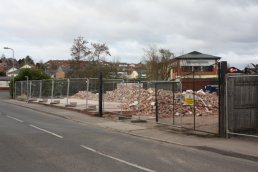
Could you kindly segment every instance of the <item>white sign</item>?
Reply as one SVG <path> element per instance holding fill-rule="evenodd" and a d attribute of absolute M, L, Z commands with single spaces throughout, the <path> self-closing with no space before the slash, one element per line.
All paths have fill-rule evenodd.
<path fill-rule="evenodd" d="M 197 59 L 199 60 L 180 60 L 180 66 L 210 66 L 215 64 L 215 60 L 208 60 L 202 59 L 204 60 Z"/>

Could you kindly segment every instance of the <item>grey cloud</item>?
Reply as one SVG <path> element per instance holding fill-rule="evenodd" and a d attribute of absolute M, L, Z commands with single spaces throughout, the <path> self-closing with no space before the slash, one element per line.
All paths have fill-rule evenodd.
<path fill-rule="evenodd" d="M 119 57 L 125 61 L 129 61 L 136 62 L 143 53 L 142 49 L 151 45 L 155 45 L 168 48 L 175 52 L 180 52 L 183 50 L 202 50 L 204 53 L 229 55 L 236 54 L 230 61 L 236 61 L 241 55 L 246 54 L 251 57 L 258 56 L 258 35 L 256 34 L 258 27 L 258 1 L 252 0 L 186 0 L 132 0 L 128 1 L 114 0 L 66 0 L 54 1 L 46 0 L 42 1 L 38 0 L 31 1 L 27 0 L 10 0 L 2 3 L 0 7 L 0 14 L 2 18 L 0 25 L 0 45 L 4 46 L 8 45 L 15 46 L 18 52 L 30 54 L 28 49 L 26 52 L 23 48 L 31 47 L 33 55 L 44 59 L 55 58 L 69 58 L 70 54 L 69 51 L 74 38 L 79 35 L 84 36 L 87 40 L 106 42 L 113 51 L 112 55 Z"/>

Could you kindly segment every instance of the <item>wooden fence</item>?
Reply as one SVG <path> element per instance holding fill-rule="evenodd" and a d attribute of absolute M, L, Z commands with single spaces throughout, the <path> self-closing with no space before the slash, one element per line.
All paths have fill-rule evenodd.
<path fill-rule="evenodd" d="M 258 136 L 258 75 L 233 74 L 226 74 L 226 99 L 225 103 L 226 115 L 226 124 L 227 134 L 242 135 Z"/>

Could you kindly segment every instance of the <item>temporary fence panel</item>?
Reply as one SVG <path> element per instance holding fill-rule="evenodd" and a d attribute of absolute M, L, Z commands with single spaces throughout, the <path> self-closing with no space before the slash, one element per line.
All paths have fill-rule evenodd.
<path fill-rule="evenodd" d="M 22 81 L 16 81 L 15 84 L 15 98 L 17 98 L 21 96 L 22 94 Z"/>
<path fill-rule="evenodd" d="M 131 114 L 130 115 L 146 116 L 156 120 L 157 122 L 186 128 L 196 130 L 213 133 L 218 133 L 218 97 L 216 87 L 218 84 L 218 80 L 203 80 L 196 78 L 194 73 L 190 73 L 186 78 L 182 78 L 181 81 L 156 81 L 142 82 L 138 81 L 132 82 L 125 82 L 120 79 L 115 80 L 103 79 L 102 91 L 103 95 L 102 107 L 104 112 L 123 115 Z M 65 105 L 69 105 L 71 104 L 97 111 L 99 107 L 99 96 L 100 82 L 99 78 L 72 78 L 70 79 L 27 81 L 22 81 L 16 82 L 16 96 L 28 95 L 32 98 L 50 99 L 51 103 L 54 99 L 58 99 Z M 202 88 L 205 90 L 200 90 Z"/>
<path fill-rule="evenodd" d="M 218 82 L 219 84 L 218 78 L 201 78 L 194 72 L 188 74 L 188 76 L 181 78 L 182 90 L 181 96 L 182 100 L 182 105 L 180 108 L 180 112 L 178 112 L 180 117 L 180 123 L 182 127 L 199 131 L 210 133 L 218 134 L 218 124 L 219 120 L 218 119 L 219 115 L 218 88 Z"/>
<path fill-rule="evenodd" d="M 37 98 L 41 98 L 42 84 L 42 80 L 32 80 L 28 81 L 29 83 L 29 98 L 34 98 L 32 99 Z"/>
<path fill-rule="evenodd" d="M 83 108 L 87 108 L 87 101 L 88 97 L 87 96 L 89 95 L 87 90 L 89 82 L 90 81 L 86 78 L 70 78 L 72 79 L 67 79 L 67 92 L 66 99 L 67 97 L 66 103 L 67 105 L 71 104 L 75 105 L 74 101 L 75 103 L 76 101 L 76 106 Z"/>
<path fill-rule="evenodd" d="M 218 79 L 214 80 L 210 80 L 206 86 L 206 88 L 204 88 L 195 92 L 195 130 L 203 131 L 206 132 L 211 133 L 218 134 L 219 130 L 218 125 L 219 127 L 219 93 L 217 88 L 218 84 Z M 198 80 L 194 82 L 200 82 Z"/>
<path fill-rule="evenodd" d="M 116 114 L 122 114 L 123 109 L 122 107 L 122 103 L 124 96 L 123 88 L 124 84 L 124 81 L 120 79 L 104 79 L 103 82 L 103 107 L 102 105 L 104 113 Z"/>
<path fill-rule="evenodd" d="M 227 134 L 242 135 L 249 136 L 258 137 L 258 75 L 242 75 L 227 74 L 226 79 L 226 108 L 227 130 Z"/>
<path fill-rule="evenodd" d="M 50 79 L 48 80 L 42 80 L 42 89 L 41 94 L 43 95 L 41 95 L 43 99 L 51 99 L 52 97 L 53 90 L 53 86 L 54 80 Z"/>
<path fill-rule="evenodd" d="M 157 122 L 171 125 L 174 124 L 175 124 L 175 115 L 176 105 L 177 103 L 175 99 L 176 97 L 176 92 L 178 85 L 177 87 L 178 82 L 160 82 L 156 81 L 158 82 L 151 82 L 150 86 L 151 85 L 154 86 L 154 94 L 155 98 L 153 102 L 151 102 L 151 105 L 153 105 L 154 113 L 155 111 L 156 120 Z"/>
<path fill-rule="evenodd" d="M 18 99 L 28 100 L 31 96 L 31 92 L 35 93 L 34 92 L 34 87 L 32 81 L 26 80 L 24 81 L 16 81 L 15 84 L 15 98 Z"/>
<path fill-rule="evenodd" d="M 53 85 L 53 98 L 56 99 L 64 99 L 66 97 L 67 93 L 67 88 L 68 84 L 67 83 L 67 79 L 56 79 L 58 80 L 54 80 Z"/>

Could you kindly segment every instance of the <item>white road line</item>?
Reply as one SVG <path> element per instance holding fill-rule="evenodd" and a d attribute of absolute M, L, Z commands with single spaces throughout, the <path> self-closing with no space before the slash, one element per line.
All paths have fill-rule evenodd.
<path fill-rule="evenodd" d="M 11 119 L 13 119 L 21 123 L 25 122 L 21 120 L 11 116 L 7 115 L 5 116 Z"/>
<path fill-rule="evenodd" d="M 111 159 L 115 160 L 128 165 L 142 170 L 145 171 L 150 172 L 154 172 L 156 171 L 143 167 L 133 163 L 128 162 L 124 160 L 111 156 L 100 152 L 84 145 L 80 145 L 81 147 L 86 149 L 97 154 L 101 155 L 105 157 L 107 157 Z"/>
<path fill-rule="evenodd" d="M 50 134 L 55 136 L 59 138 L 63 138 L 64 137 L 57 134 L 44 129 L 38 127 L 34 125 L 30 124 L 29 126 L 33 127 L 34 128 L 42 131 Z"/>

